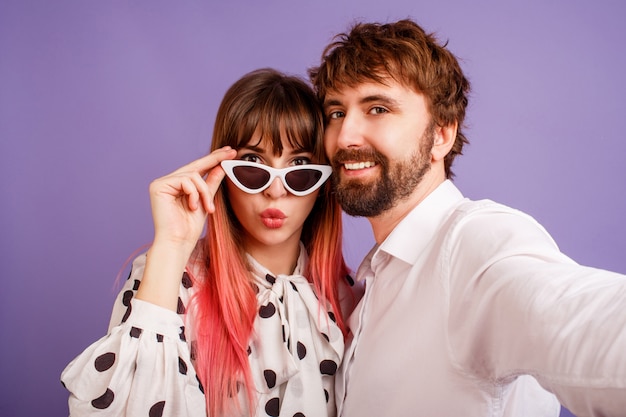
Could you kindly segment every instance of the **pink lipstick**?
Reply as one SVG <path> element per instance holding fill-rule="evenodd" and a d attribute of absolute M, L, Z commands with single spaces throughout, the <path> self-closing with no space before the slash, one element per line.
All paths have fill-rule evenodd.
<path fill-rule="evenodd" d="M 261 213 L 261 219 L 264 225 L 269 228 L 273 229 L 281 227 L 286 217 L 284 213 L 277 209 L 272 208 L 268 208 Z"/>

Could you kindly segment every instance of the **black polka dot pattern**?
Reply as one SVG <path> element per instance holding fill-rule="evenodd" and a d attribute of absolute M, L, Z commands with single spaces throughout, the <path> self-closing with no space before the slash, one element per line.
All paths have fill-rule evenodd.
<path fill-rule="evenodd" d="M 334 375 L 336 372 L 338 367 L 337 363 L 331 360 L 323 360 L 320 364 L 320 372 L 325 375 Z"/>
<path fill-rule="evenodd" d="M 149 417 L 162 417 L 165 405 L 165 401 L 160 401 L 155 404 L 150 408 L 149 413 Z"/>
<path fill-rule="evenodd" d="M 276 397 L 271 399 L 266 403 L 265 408 L 265 412 L 270 416 L 274 417 L 278 417 L 279 415 L 280 407 L 279 398 Z"/>
<path fill-rule="evenodd" d="M 268 387 L 269 388 L 271 389 L 275 387 L 276 381 L 276 374 L 274 371 L 270 370 L 265 370 L 263 373 L 265 379 Z"/>
<path fill-rule="evenodd" d="M 267 274 L 265 278 L 266 278 L 267 281 L 271 284 L 275 284 L 276 280 L 277 279 L 273 276 L 269 274 Z"/>
<path fill-rule="evenodd" d="M 184 288 L 187 289 L 191 288 L 193 285 L 192 281 L 188 273 L 184 271 L 181 282 Z"/>
<path fill-rule="evenodd" d="M 305 346 L 300 342 L 298 342 L 297 345 L 297 350 L 298 358 L 301 360 L 306 356 L 307 350 Z"/>
<path fill-rule="evenodd" d="M 203 394 L 205 393 L 203 385 L 198 376 L 199 375 L 196 375 L 196 379 L 198 383 L 199 389 L 202 393 Z"/>
<path fill-rule="evenodd" d="M 177 306 L 177 313 L 180 314 L 184 314 L 186 310 L 186 309 L 181 298 L 179 296 Z"/>
<path fill-rule="evenodd" d="M 186 340 L 185 331 L 185 327 L 183 326 L 181 326 L 179 336 L 180 340 L 185 342 Z"/>
<path fill-rule="evenodd" d="M 128 319 L 132 311 L 132 305 L 129 305 L 121 321 L 123 323 L 125 323 Z"/>
<path fill-rule="evenodd" d="M 186 375 L 188 370 L 187 365 L 184 360 L 180 357 L 178 358 L 179 362 L 179 371 L 182 375 Z"/>
<path fill-rule="evenodd" d="M 126 322 L 130 315 L 132 311 L 132 308 L 131 301 L 134 295 L 134 292 L 130 290 L 126 290 L 128 291 L 125 291 L 122 297 L 122 304 L 127 307 L 127 309 L 122 319 L 122 323 Z"/>
<path fill-rule="evenodd" d="M 133 291 L 137 291 L 138 290 L 141 283 L 141 281 L 140 281 L 136 279 L 135 278 L 133 285 Z"/>
<path fill-rule="evenodd" d="M 103 372 L 111 368 L 115 362 L 115 353 L 111 352 L 108 352 L 97 357 L 94 362 L 95 369 L 99 372 Z"/>
<path fill-rule="evenodd" d="M 125 291 L 122 298 L 122 302 L 124 306 L 129 306 L 132 298 L 133 298 L 134 294 L 134 292 L 130 290 L 126 290 L 128 291 Z"/>
<path fill-rule="evenodd" d="M 131 337 L 134 338 L 139 338 L 142 332 L 142 329 L 135 327 L 131 327 L 130 334 Z"/>
<path fill-rule="evenodd" d="M 103 395 L 93 400 L 91 403 L 92 406 L 97 409 L 105 409 L 109 407 L 112 403 L 114 399 L 114 392 L 109 389 L 107 389 Z"/>
<path fill-rule="evenodd" d="M 298 412 L 294 414 L 293 417 L 306 417 L 303 413 L 299 412 Z"/>
<path fill-rule="evenodd" d="M 156 339 L 158 343 L 162 343 L 164 338 L 163 335 L 159 334 L 157 334 L 156 337 Z"/>
<path fill-rule="evenodd" d="M 326 401 L 327 404 L 329 402 L 330 396 L 329 392 L 325 389 L 324 388 L 324 392 Z"/>
<path fill-rule="evenodd" d="M 270 302 L 270 303 L 266 305 L 259 308 L 259 316 L 262 318 L 269 318 L 273 316 L 276 312 L 276 308 L 274 304 Z"/>

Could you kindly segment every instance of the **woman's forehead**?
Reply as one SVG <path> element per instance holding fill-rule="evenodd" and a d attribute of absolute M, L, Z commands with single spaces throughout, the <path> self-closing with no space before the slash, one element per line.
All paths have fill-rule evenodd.
<path fill-rule="evenodd" d="M 288 152 L 301 151 L 312 151 L 313 145 L 310 141 L 303 140 L 301 132 L 291 132 L 284 127 L 273 129 L 267 129 L 263 130 L 258 126 L 251 136 L 248 141 L 243 140 L 242 145 L 251 148 L 261 148 L 267 150 L 272 149 L 274 153 L 279 154 L 284 151 Z"/>

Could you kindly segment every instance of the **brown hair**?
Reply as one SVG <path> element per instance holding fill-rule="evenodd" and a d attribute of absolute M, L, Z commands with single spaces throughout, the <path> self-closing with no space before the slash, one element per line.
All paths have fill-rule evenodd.
<path fill-rule="evenodd" d="M 394 80 L 425 95 L 435 124 L 439 126 L 448 126 L 457 122 L 458 128 L 454 145 L 444 160 L 446 175 L 449 179 L 454 175 L 450 167 L 456 155 L 462 154 L 462 148 L 468 141 L 462 131 L 468 99 L 470 84 L 464 75 L 456 57 L 446 48 L 446 44 L 440 45 L 434 35 L 426 33 L 421 27 L 411 20 L 401 20 L 394 23 L 355 23 L 348 33 L 338 34 L 324 50 L 320 66 L 309 69 L 309 76 L 316 90 L 319 99 L 323 102 L 328 91 L 336 91 L 344 86 L 353 87 L 360 83 L 373 81 L 384 84 L 386 78 L 390 77 Z"/>

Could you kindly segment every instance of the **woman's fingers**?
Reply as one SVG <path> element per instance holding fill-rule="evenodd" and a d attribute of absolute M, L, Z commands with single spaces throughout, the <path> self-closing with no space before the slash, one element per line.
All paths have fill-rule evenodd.
<path fill-rule="evenodd" d="M 225 147 L 217 150 L 184 166 L 165 176 L 154 181 L 151 185 L 151 194 L 156 196 L 160 194 L 183 199 L 188 210 L 195 211 L 202 207 L 207 214 L 215 211 L 213 199 L 225 175 L 224 171 L 219 164 L 222 160 L 231 159 L 236 156 L 236 151 L 229 147 Z"/>
<path fill-rule="evenodd" d="M 191 162 L 171 173 L 174 174 L 185 172 L 196 172 L 203 176 L 207 174 L 211 169 L 219 165 L 222 160 L 231 159 L 236 156 L 236 151 L 228 146 L 227 146 L 214 151 L 207 155 Z"/>
<path fill-rule="evenodd" d="M 206 199 L 204 203 L 206 209 L 208 213 L 212 213 L 215 211 L 214 202 L 214 197 L 218 190 L 225 176 L 225 173 L 221 166 L 217 166 L 209 172 L 204 182 L 207 189 Z"/>
<path fill-rule="evenodd" d="M 189 196 L 189 208 L 192 210 L 197 210 L 202 204 L 202 207 L 206 213 L 210 213 L 214 212 L 214 207 L 213 200 L 219 186 L 219 181 L 216 186 L 212 186 L 213 182 L 209 182 L 209 177 L 207 180 L 203 179 L 199 174 L 194 174 L 189 177 L 197 193 Z M 213 171 L 222 171 L 222 179 L 224 174 L 220 167 L 215 167 L 209 174 L 210 178 L 214 178 Z"/>
<path fill-rule="evenodd" d="M 188 208 L 192 211 L 196 211 L 199 207 L 200 196 L 204 191 L 200 188 L 203 186 L 196 181 L 193 180 L 199 176 L 191 174 L 193 175 L 187 177 L 183 177 L 180 184 L 183 194 L 185 194 Z"/>

